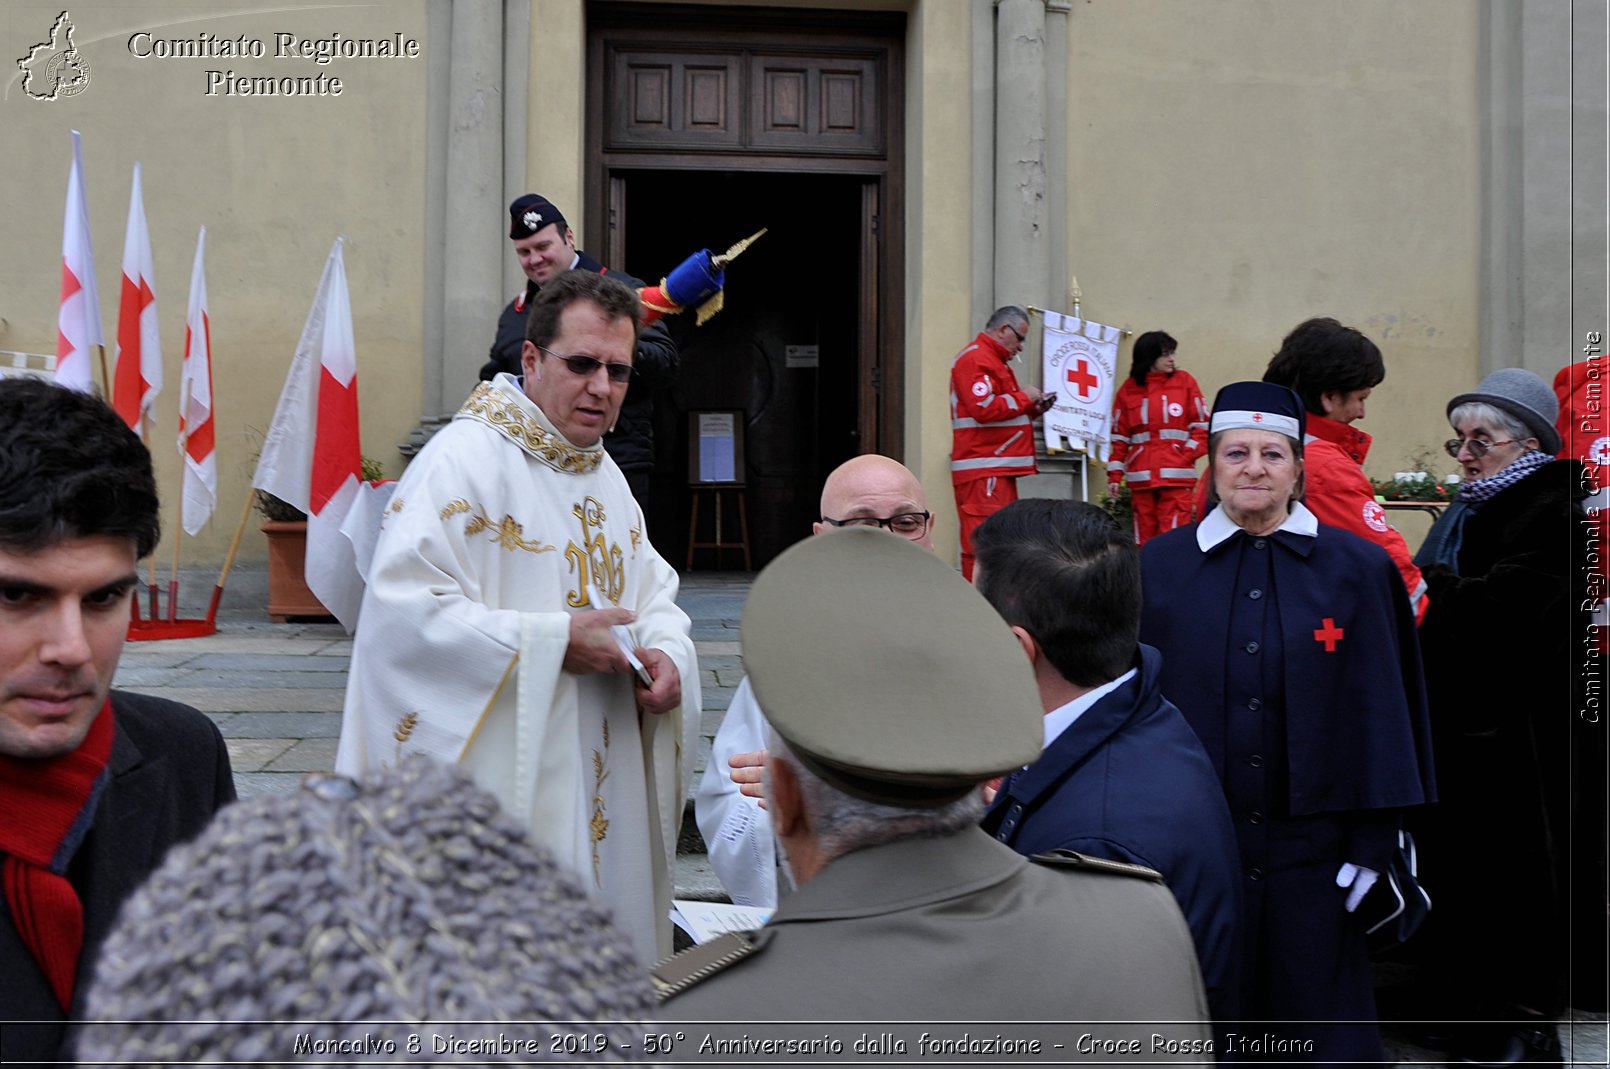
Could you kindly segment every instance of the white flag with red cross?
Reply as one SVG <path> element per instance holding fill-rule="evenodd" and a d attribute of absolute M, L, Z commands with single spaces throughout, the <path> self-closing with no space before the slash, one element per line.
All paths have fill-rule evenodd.
<path fill-rule="evenodd" d="M 134 165 L 131 196 L 123 259 L 112 404 L 128 425 L 143 437 L 142 421 L 161 389 L 163 380 L 154 286 L 153 259 L 144 211 L 140 163 Z"/>
<path fill-rule="evenodd" d="M 1110 425 L 1116 381 L 1120 329 L 1051 311 L 1043 312 L 1043 388 L 1056 394 L 1056 402 L 1044 418 L 1044 435 L 1049 452 L 1079 448 L 1106 461 L 1110 448 Z"/>
<path fill-rule="evenodd" d="M 309 588 L 350 633 L 355 628 L 365 583 L 350 537 L 342 532 L 342 523 L 355 509 L 366 514 L 373 489 L 363 482 L 354 332 L 343 254 L 343 240 L 338 238 L 332 248 L 260 454 L 253 485 L 308 513 L 308 525 L 304 574 Z M 377 513 L 362 526 L 378 528 Z"/>
<path fill-rule="evenodd" d="M 179 400 L 179 449 L 183 460 L 182 527 L 190 535 L 198 533 L 210 517 L 216 504 L 217 486 L 209 313 L 204 271 L 205 226 L 199 230 L 190 288 Z"/>
<path fill-rule="evenodd" d="M 58 323 L 55 381 L 59 385 L 84 392 L 92 390 L 92 346 L 104 345 L 84 184 L 80 134 L 76 130 L 72 132 L 73 157 L 69 178 L 63 232 L 62 271 Z"/>

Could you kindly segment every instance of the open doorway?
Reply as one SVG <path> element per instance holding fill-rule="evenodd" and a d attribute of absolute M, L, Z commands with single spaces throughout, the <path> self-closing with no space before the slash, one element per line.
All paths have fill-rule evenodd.
<path fill-rule="evenodd" d="M 860 352 L 863 251 L 874 238 L 865 233 L 865 187 L 876 180 L 854 175 L 672 170 L 622 170 L 612 176 L 622 184 L 623 269 L 652 283 L 699 247 L 717 252 L 763 227 L 768 231 L 728 272 L 724 310 L 700 328 L 691 312 L 671 318 L 668 325 L 682 352 L 678 382 L 655 398 L 656 463 L 649 523 L 654 543 L 673 565 L 685 564 L 689 517 L 689 411 L 736 408 L 744 413 L 745 471 L 751 549 L 756 569 L 807 533 L 817 514 L 821 480 L 838 464 L 861 451 L 862 394 L 876 363 Z M 701 551 L 694 564 L 701 570 L 740 568 L 740 554 Z M 727 538 L 736 537 L 736 521 L 729 513 Z"/>

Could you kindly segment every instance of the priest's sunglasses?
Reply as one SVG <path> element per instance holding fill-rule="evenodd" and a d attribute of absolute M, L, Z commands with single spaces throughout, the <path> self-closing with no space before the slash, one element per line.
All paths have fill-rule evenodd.
<path fill-rule="evenodd" d="M 1501 445 L 1512 444 L 1518 440 L 1513 439 L 1497 441 L 1489 441 L 1479 438 L 1451 438 L 1444 443 L 1445 450 L 1450 457 L 1457 458 L 1462 448 L 1468 450 L 1472 457 L 1479 459 L 1486 456 L 1491 449 Z"/>
<path fill-rule="evenodd" d="M 881 527 L 907 538 L 918 538 L 926 531 L 932 515 L 928 510 L 921 512 L 907 513 L 885 518 L 875 517 L 854 517 L 843 519 L 836 519 L 823 516 L 821 521 L 837 528 L 848 527 Z"/>
<path fill-rule="evenodd" d="M 582 377 L 590 377 L 601 367 L 605 369 L 610 382 L 616 384 L 628 383 L 635 372 L 635 366 L 626 363 L 602 361 L 590 356 L 580 355 L 563 355 L 543 346 L 536 346 L 542 351 L 564 363 L 571 372 Z"/>

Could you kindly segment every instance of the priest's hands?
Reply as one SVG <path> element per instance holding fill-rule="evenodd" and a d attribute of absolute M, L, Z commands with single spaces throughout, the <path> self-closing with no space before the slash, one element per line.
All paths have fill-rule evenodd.
<path fill-rule="evenodd" d="M 569 623 L 569 639 L 562 665 L 564 670 L 576 675 L 582 675 L 600 672 L 626 672 L 632 670 L 609 628 L 614 625 L 630 624 L 636 620 L 636 614 L 626 609 L 609 608 L 600 610 L 586 610 L 572 614 Z"/>
<path fill-rule="evenodd" d="M 667 713 L 680 706 L 682 699 L 679 670 L 669 655 L 658 649 L 640 647 L 634 652 L 654 680 L 653 687 L 646 687 L 634 678 L 635 695 L 639 706 L 645 713 L 656 715 Z"/>

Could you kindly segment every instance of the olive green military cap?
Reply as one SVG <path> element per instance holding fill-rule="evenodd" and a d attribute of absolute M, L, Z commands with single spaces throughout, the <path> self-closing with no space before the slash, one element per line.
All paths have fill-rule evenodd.
<path fill-rule="evenodd" d="M 802 540 L 776 559 L 756 577 L 743 612 L 741 636 L 746 670 L 759 706 L 802 763 L 832 785 L 863 800 L 912 808 L 938 806 L 960 797 L 981 782 L 1034 760 L 1042 752 L 1042 711 L 1030 664 L 1007 624 L 973 587 L 926 549 L 879 529 L 850 528 Z"/>

